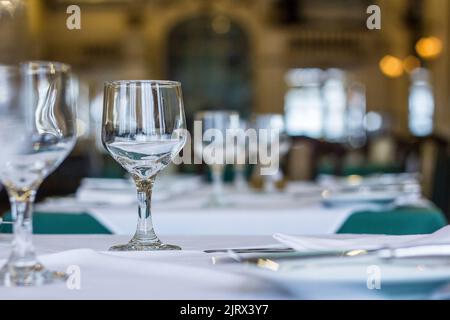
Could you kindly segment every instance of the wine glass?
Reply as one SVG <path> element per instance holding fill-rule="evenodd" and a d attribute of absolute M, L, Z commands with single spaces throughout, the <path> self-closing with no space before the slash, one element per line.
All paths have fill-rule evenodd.
<path fill-rule="evenodd" d="M 170 81 L 148 80 L 140 81 L 136 80 L 111 81 L 105 84 L 102 132 L 102 141 L 105 148 L 111 155 L 132 177 L 137 188 L 138 214 L 137 229 L 133 238 L 126 244 L 113 246 L 109 250 L 118 251 L 180 250 L 180 247 L 162 243 L 155 234 L 152 223 L 151 210 L 151 197 L 156 175 L 174 160 L 185 144 L 187 136 L 181 86 L 180 82 Z"/>
<path fill-rule="evenodd" d="M 203 159 L 206 164 L 210 166 L 213 184 L 213 188 L 210 199 L 206 205 L 212 207 L 223 206 L 227 204 L 222 197 L 223 193 L 223 174 L 226 163 L 233 163 L 235 150 L 234 139 L 226 139 L 227 131 L 234 136 L 235 130 L 239 129 L 239 113 L 231 111 L 204 111 L 196 114 L 195 119 L 197 124 L 201 124 L 202 140 L 194 140 L 194 151 L 197 157 Z"/>
<path fill-rule="evenodd" d="M 234 182 L 237 191 L 247 191 L 248 189 L 246 175 L 246 170 L 247 156 L 249 152 L 248 147 L 246 144 L 246 134 L 238 134 L 236 138 L 236 144 L 237 158 L 242 161 L 237 161 L 234 166 L 235 171 Z M 239 128 L 244 132 L 249 129 L 249 125 L 247 120 L 241 118 L 239 121 Z"/>
<path fill-rule="evenodd" d="M 260 137 L 259 143 L 267 144 L 267 148 L 271 151 L 273 144 L 278 143 L 278 154 L 274 155 L 277 156 L 279 161 L 288 154 L 291 144 L 290 139 L 286 132 L 284 115 L 268 113 L 266 114 L 259 114 L 254 116 L 254 125 L 257 130 L 263 129 L 272 132 L 265 140 Z M 283 179 L 283 173 L 279 168 L 273 175 L 264 176 L 265 184 L 265 190 L 271 192 L 275 190 L 276 182 Z"/>
<path fill-rule="evenodd" d="M 32 220 L 33 204 L 37 190 L 45 178 L 58 167 L 71 151 L 76 141 L 76 129 L 75 98 L 73 93 L 72 78 L 69 66 L 61 63 L 40 61 L 23 63 L 20 67 L 20 72 L 11 72 L 9 77 L 3 76 L 3 82 L 0 87 L 7 96 L 7 101 L 2 107 L 2 131 L 0 135 L 0 144 L 7 147 L 7 152 L 3 154 L 0 160 L 0 178 L 8 193 L 10 199 L 13 222 L 14 237 L 12 244 L 12 251 L 7 262 L 0 271 L 0 282 L 6 286 L 31 286 L 45 284 L 65 279 L 65 274 L 48 271 L 38 261 L 32 242 Z M 3 134 L 8 130 L 8 126 L 15 126 L 12 134 Z"/>

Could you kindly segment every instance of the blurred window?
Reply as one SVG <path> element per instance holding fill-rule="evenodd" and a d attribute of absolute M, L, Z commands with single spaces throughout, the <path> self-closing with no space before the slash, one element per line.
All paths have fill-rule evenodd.
<path fill-rule="evenodd" d="M 202 15 L 197 17 L 182 21 L 171 30 L 169 37 L 169 72 L 170 78 L 182 82 L 188 124 L 192 123 L 193 115 L 196 111 L 206 109 L 225 109 L 239 111 L 244 117 L 250 115 L 251 101 L 251 63 L 249 55 L 249 42 L 247 33 L 240 25 L 225 15 Z"/>
<path fill-rule="evenodd" d="M 8 77 L 7 73 L 1 72 L 0 70 L 0 109 L 8 107 L 6 104 L 9 100 L 10 98 L 10 91 Z"/>
<path fill-rule="evenodd" d="M 362 84 L 355 83 L 350 86 L 349 91 L 348 104 L 347 109 L 347 141 L 351 147 L 357 148 L 362 146 L 366 143 L 365 113 L 366 115 L 366 103 L 365 88 Z"/>
<path fill-rule="evenodd" d="M 425 69 L 418 69 L 412 73 L 412 82 L 409 95 L 409 128 L 412 134 L 416 136 L 425 136 L 431 134 L 433 130 L 434 100 L 432 88 L 429 82 L 429 72 Z"/>
<path fill-rule="evenodd" d="M 285 98 L 286 127 L 287 131 L 290 135 L 303 135 L 317 138 L 321 137 L 323 124 L 322 114 L 323 110 L 320 88 L 317 86 L 308 86 L 301 88 L 293 88 L 288 91 Z"/>
<path fill-rule="evenodd" d="M 346 95 L 345 83 L 341 77 L 334 77 L 328 79 L 325 83 L 323 89 L 323 96 L 325 101 L 326 111 L 324 114 L 324 136 L 327 140 L 336 141 L 343 139 L 345 135 L 345 129 Z"/>
<path fill-rule="evenodd" d="M 288 134 L 297 136 L 302 135 L 314 138 L 324 138 L 328 140 L 335 141 L 341 140 L 345 137 L 346 123 L 346 110 L 347 100 L 345 76 L 343 71 L 336 69 L 330 69 L 326 71 L 315 68 L 305 68 L 303 69 L 293 69 L 287 72 L 285 78 L 286 82 L 290 88 L 285 95 L 285 103 L 286 125 Z"/>

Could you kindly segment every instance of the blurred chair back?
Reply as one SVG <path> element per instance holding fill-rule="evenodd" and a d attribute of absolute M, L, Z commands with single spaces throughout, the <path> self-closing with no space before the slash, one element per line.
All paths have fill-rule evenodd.
<path fill-rule="evenodd" d="M 392 165 L 396 162 L 395 156 L 396 154 L 395 149 L 396 151 L 395 141 L 393 137 L 387 135 L 385 136 L 381 136 L 371 140 L 368 149 L 368 161 L 373 164 L 385 166 Z"/>
<path fill-rule="evenodd" d="M 421 177 L 422 190 L 425 197 L 429 199 L 449 217 L 450 215 L 450 199 L 448 195 L 450 194 L 450 161 L 449 144 L 447 140 L 441 137 L 433 135 L 428 137 L 420 138 L 412 142 L 408 156 L 407 161 L 417 158 L 419 160 L 418 167 Z"/>
<path fill-rule="evenodd" d="M 291 179 L 304 180 L 314 180 L 320 172 L 320 167 L 324 159 L 328 160 L 331 171 L 328 173 L 335 175 L 341 175 L 342 173 L 344 158 L 346 154 L 345 146 L 341 144 L 324 141 L 302 136 L 303 137 L 293 137 L 293 143 L 288 156 L 288 175 Z"/>
<path fill-rule="evenodd" d="M 439 137 L 433 136 L 423 142 L 421 149 L 421 171 L 423 179 L 423 186 L 424 192 L 441 210 L 445 212 L 447 216 L 450 214 L 450 200 L 449 196 L 450 192 L 450 170 L 449 143 L 444 139 Z"/>

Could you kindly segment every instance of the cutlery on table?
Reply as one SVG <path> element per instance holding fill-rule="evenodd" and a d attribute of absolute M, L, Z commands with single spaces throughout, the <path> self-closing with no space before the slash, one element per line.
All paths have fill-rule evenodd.
<path fill-rule="evenodd" d="M 263 247 L 259 248 L 236 248 L 212 249 L 204 250 L 205 253 L 227 253 L 231 251 L 235 253 L 274 253 L 291 252 L 295 252 L 295 250 L 291 248 L 266 248 Z"/>
<path fill-rule="evenodd" d="M 295 261 L 317 259 L 343 258 L 347 259 L 361 257 L 373 257 L 387 262 L 399 259 L 428 258 L 445 258 L 450 260 L 450 244 L 429 244 L 399 247 L 383 247 L 376 249 L 363 250 L 365 249 L 344 250 L 305 252 L 300 252 L 290 248 L 255 248 L 237 249 L 207 250 L 206 253 L 228 253 L 228 257 L 214 257 L 215 262 L 232 262 L 257 263 L 262 260 Z"/>

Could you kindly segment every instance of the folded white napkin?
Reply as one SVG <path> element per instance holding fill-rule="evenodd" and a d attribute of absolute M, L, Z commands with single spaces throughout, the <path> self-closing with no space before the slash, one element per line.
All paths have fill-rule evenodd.
<path fill-rule="evenodd" d="M 278 233 L 273 235 L 274 239 L 298 251 L 325 251 L 342 250 L 365 249 L 375 249 L 385 247 L 394 247 L 409 246 L 431 244 L 442 244 L 446 243 L 450 244 L 450 226 L 446 226 L 431 234 L 421 235 L 407 235 L 399 236 L 377 235 L 344 235 L 328 237 L 310 236 L 291 236 Z"/>

